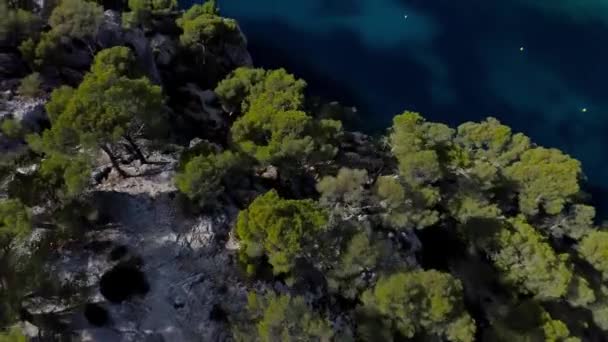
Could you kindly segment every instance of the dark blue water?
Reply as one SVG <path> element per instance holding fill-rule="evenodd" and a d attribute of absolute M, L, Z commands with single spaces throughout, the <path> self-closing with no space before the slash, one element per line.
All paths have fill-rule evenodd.
<path fill-rule="evenodd" d="M 219 0 L 222 14 L 238 19 L 247 36 L 256 65 L 266 67 L 284 67 L 308 81 L 313 92 L 358 107 L 364 118 L 366 130 L 373 132 L 388 127 L 393 116 L 406 109 L 418 111 L 429 119 L 456 125 L 465 121 L 494 116 L 518 131 L 523 131 L 539 144 L 560 148 L 582 161 L 590 183 L 599 191 L 608 187 L 608 160 L 605 147 L 608 143 L 608 86 L 608 1 L 599 0 L 352 0 Z"/>

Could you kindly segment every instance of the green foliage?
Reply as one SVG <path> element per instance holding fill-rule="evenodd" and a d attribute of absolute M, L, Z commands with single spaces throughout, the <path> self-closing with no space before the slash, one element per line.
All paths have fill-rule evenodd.
<path fill-rule="evenodd" d="M 14 327 L 9 329 L 5 332 L 0 331 L 0 342 L 27 342 L 27 337 L 22 333 L 21 329 L 17 327 Z"/>
<path fill-rule="evenodd" d="M 176 9 L 178 5 L 176 0 L 128 0 L 128 6 L 131 11 L 123 13 L 123 26 L 128 27 L 144 26 L 145 27 L 149 26 L 152 16 L 158 14 L 166 13 Z"/>
<path fill-rule="evenodd" d="M 27 38 L 21 42 L 18 48 L 24 60 L 27 61 L 30 65 L 34 65 L 36 57 L 36 49 L 37 43 L 31 38 Z"/>
<path fill-rule="evenodd" d="M 608 279 L 608 231 L 592 231 L 582 239 L 578 247 L 578 250 L 581 256 L 597 270 L 601 273 L 604 279 Z"/>
<path fill-rule="evenodd" d="M 160 126 L 163 121 L 163 97 L 160 87 L 152 84 L 147 78 L 130 78 L 120 73 L 128 72 L 128 64 L 133 59 L 129 49 L 122 47 L 116 47 L 99 53 L 92 66 L 92 72 L 87 74 L 77 89 L 64 86 L 54 90 L 46 107 L 52 125 L 51 129 L 45 130 L 40 136 L 34 135 L 28 137 L 28 143 L 32 149 L 47 156 L 41 166 L 41 176 L 57 190 L 59 198 L 71 198 L 78 195 L 88 184 L 91 170 L 91 162 L 98 148 L 103 148 L 109 154 L 110 146 L 142 126 L 148 129 Z"/>
<path fill-rule="evenodd" d="M 559 214 L 548 219 L 545 222 L 540 228 L 549 235 L 555 238 L 562 238 L 565 236 L 569 237 L 575 240 L 579 240 L 587 234 L 595 230 L 594 220 L 596 212 L 594 207 L 582 204 L 575 204 L 570 206 Z"/>
<path fill-rule="evenodd" d="M 259 88 L 262 88 L 266 77 L 266 71 L 263 69 L 256 69 L 245 67 L 241 67 L 236 69 L 228 76 L 217 85 L 215 91 L 224 106 L 231 112 L 240 110 L 241 108 L 246 111 L 249 105 L 249 100 L 245 101 L 250 97 L 255 97 L 259 91 Z"/>
<path fill-rule="evenodd" d="M 545 341 L 550 342 L 562 342 L 560 341 L 569 342 L 580 342 L 580 339 L 575 337 L 571 337 L 569 330 L 565 323 L 561 321 L 551 319 L 549 316 L 543 326 L 543 330 L 545 337 Z"/>
<path fill-rule="evenodd" d="M 340 254 L 340 258 L 336 264 L 331 270 L 327 272 L 328 284 L 331 291 L 347 298 L 353 299 L 358 297 L 363 291 L 367 289 L 368 284 L 362 276 L 368 272 L 376 272 L 378 267 L 381 262 L 383 257 L 391 251 L 390 246 L 383 241 L 378 241 L 369 237 L 367 233 L 359 232 L 352 237 L 348 243 L 346 249 Z M 395 256 L 386 256 L 390 258 Z"/>
<path fill-rule="evenodd" d="M 541 300 L 548 300 L 557 299 L 565 295 L 573 276 L 567 254 L 557 254 L 543 236 L 521 217 L 510 219 L 508 223 L 494 223 L 490 220 L 478 220 L 470 225 L 465 229 L 470 229 L 477 225 L 479 229 L 486 229 L 491 237 L 486 238 L 472 230 L 468 231 L 469 236 L 477 235 L 479 240 L 477 242 L 485 251 L 500 271 L 503 281 L 514 286 L 523 293 L 530 294 Z M 491 228 L 492 223 L 498 225 Z"/>
<path fill-rule="evenodd" d="M 570 282 L 568 291 L 566 295 L 566 299 L 571 306 L 578 307 L 587 307 L 596 301 L 596 296 L 594 291 L 591 287 L 588 281 L 584 278 L 578 275 L 573 275 L 571 282 Z"/>
<path fill-rule="evenodd" d="M 297 257 L 305 257 L 311 242 L 317 233 L 323 231 L 327 222 L 327 215 L 316 203 L 310 200 L 291 200 L 281 199 L 274 190 L 255 199 L 246 210 L 240 211 L 236 225 L 236 232 L 241 243 L 241 255 L 245 261 L 258 258 L 265 254 L 268 258 L 275 274 L 290 272 Z"/>
<path fill-rule="evenodd" d="M 110 53 L 100 52 L 100 58 L 95 60 L 93 67 L 94 71 L 86 75 L 83 81 L 77 89 L 62 88 L 51 95 L 51 100 L 47 105 L 53 125 L 51 130 L 44 131 L 42 142 L 45 151 L 53 150 L 62 151 L 78 144 L 89 147 L 113 143 L 128 133 L 131 128 L 141 122 L 153 127 L 159 125 L 162 119 L 163 98 L 160 87 L 152 84 L 147 78 L 132 79 L 118 74 L 120 66 L 101 69 L 105 62 L 123 60 L 112 53 L 124 51 L 125 48 L 114 48 Z"/>
<path fill-rule="evenodd" d="M 117 46 L 110 48 L 98 52 L 91 67 L 91 73 L 100 75 L 107 72 L 111 72 L 121 76 L 136 77 L 134 70 L 137 69 L 135 57 L 130 48 L 123 46 Z"/>
<path fill-rule="evenodd" d="M 322 161 L 334 156 L 337 151 L 335 144 L 342 131 L 341 122 L 333 120 L 315 120 L 303 111 L 304 91 L 306 83 L 281 69 L 266 71 L 260 69 L 238 68 L 217 86 L 216 91 L 224 106 L 230 111 L 240 110 L 245 114 L 236 120 L 231 129 L 231 139 L 240 149 L 263 163 L 282 163 L 286 165 Z"/>
<path fill-rule="evenodd" d="M 74 95 L 74 89 L 68 86 L 64 85 L 54 89 L 51 94 L 50 100 L 45 104 L 45 108 L 48 116 L 51 123 L 55 123 L 58 117 L 66 110 L 69 103 L 71 99 Z"/>
<path fill-rule="evenodd" d="M 0 21 L 0 41 L 6 41 L 18 45 L 20 42 L 29 37 L 35 37 L 41 27 L 42 22 L 40 18 L 31 12 L 21 9 L 10 8 L 8 0 L 0 0 Z"/>
<path fill-rule="evenodd" d="M 70 38 L 78 39 L 89 45 L 91 39 L 96 35 L 100 25 L 103 21 L 103 8 L 95 2 L 84 0 L 61 0 L 59 4 L 53 9 L 48 22 L 51 27 L 51 30 L 43 32 L 39 35 L 30 35 L 19 45 L 19 49 L 26 61 L 33 67 L 38 68 L 45 64 L 62 64 L 61 47 L 61 40 Z"/>
<path fill-rule="evenodd" d="M 406 187 L 397 176 L 380 176 L 376 182 L 376 194 L 380 200 L 380 204 L 383 209 L 381 216 L 384 222 L 390 227 L 401 229 L 422 229 L 433 225 L 439 221 L 439 212 L 430 208 L 437 203 L 439 195 L 435 188 L 422 188 L 417 191 L 411 190 L 407 192 Z"/>
<path fill-rule="evenodd" d="M 219 153 L 215 153 L 211 152 L 207 154 L 195 156 L 186 162 L 181 171 L 177 173 L 175 180 L 177 188 L 191 199 L 203 206 L 213 203 L 224 190 L 224 186 L 229 180 L 228 178 L 234 175 L 235 169 L 243 167 L 243 159 L 230 151 L 224 151 Z"/>
<path fill-rule="evenodd" d="M 18 93 L 23 96 L 28 97 L 36 97 L 40 92 L 40 86 L 42 82 L 41 78 L 39 73 L 35 72 L 23 78 L 18 89 Z"/>
<path fill-rule="evenodd" d="M 242 107 L 243 111 L 247 111 L 252 106 L 254 102 L 263 103 L 268 110 L 273 111 L 282 111 L 301 110 L 304 100 L 304 92 L 306 85 L 305 81 L 297 78 L 283 69 L 267 70 L 262 80 L 252 84 L 249 90 L 249 93 L 242 103 Z M 250 78 L 252 82 L 256 82 L 257 72 L 254 68 L 251 72 Z M 235 73 L 233 77 L 238 78 L 239 74 Z M 246 73 L 240 77 L 248 75 Z"/>
<path fill-rule="evenodd" d="M 15 139 L 22 138 L 23 136 L 23 128 L 21 124 L 18 120 L 12 119 L 4 119 L 0 124 L 0 132 L 1 132 L 6 136 L 10 138 Z"/>
<path fill-rule="evenodd" d="M 505 173 L 510 180 L 516 182 L 520 209 L 525 215 L 536 215 L 541 207 L 546 213 L 554 215 L 560 213 L 571 197 L 577 194 L 580 190 L 578 182 L 582 172 L 580 163 L 556 149 L 547 149 L 539 147 L 528 150 L 522 154 L 520 160 L 505 169 Z"/>
<path fill-rule="evenodd" d="M 471 193 L 461 192 L 463 193 L 458 193 L 448 200 L 447 208 L 451 214 L 458 222 L 465 223 L 472 218 L 486 218 L 490 219 L 500 217 L 501 212 L 497 205 L 492 203 L 478 193 Z"/>
<path fill-rule="evenodd" d="M 453 130 L 442 124 L 425 122 L 424 118 L 417 113 L 406 112 L 395 117 L 393 121 L 392 131 L 389 137 L 393 154 L 397 159 L 399 163 L 399 170 L 406 183 L 415 186 L 434 183 L 442 177 L 442 170 L 440 162 L 441 155 L 439 153 L 442 147 L 450 145 L 453 133 Z"/>
<path fill-rule="evenodd" d="M 518 159 L 520 155 L 530 147 L 530 140 L 524 135 L 520 133 L 513 135 L 509 127 L 501 124 L 496 118 L 488 118 L 480 123 L 468 122 L 463 124 L 458 127 L 455 141 L 473 158 L 477 160 L 487 160 L 499 167 L 503 167 L 509 165 Z"/>
<path fill-rule="evenodd" d="M 428 271 L 418 270 L 406 273 L 397 273 L 379 280 L 374 289 L 364 293 L 362 298 L 365 310 L 369 310 L 380 315 L 386 326 L 407 338 L 411 338 L 423 332 L 440 335 L 451 341 L 473 341 L 476 328 L 473 319 L 466 313 L 462 300 L 462 286 L 460 282 L 448 274 L 432 270 Z"/>
<path fill-rule="evenodd" d="M 28 209 L 18 200 L 9 199 L 7 200 L 0 200 L 0 249 L 6 249 L 17 238 L 23 237 L 30 232 L 31 228 L 30 215 Z"/>
<path fill-rule="evenodd" d="M 220 17 L 213 2 L 207 2 L 203 5 L 197 4 L 188 9 L 181 18 L 177 19 L 176 23 L 183 31 L 180 40 L 183 45 L 187 47 L 193 48 L 213 42 L 219 39 L 224 39 L 230 42 L 239 42 L 241 38 L 236 21 L 231 19 Z"/>
<path fill-rule="evenodd" d="M 296 164 L 315 159 L 327 159 L 336 153 L 335 148 L 321 140 L 315 140 L 314 136 L 320 127 L 312 118 L 302 111 L 287 111 L 273 112 L 262 103 L 256 103 L 247 113 L 236 121 L 232 127 L 231 132 L 233 141 L 246 153 L 252 156 L 262 163 L 280 163 L 294 160 Z M 338 134 L 341 132 L 341 127 L 337 126 L 327 128 Z"/>
<path fill-rule="evenodd" d="M 362 201 L 364 193 L 363 187 L 367 181 L 367 170 L 356 170 L 345 168 L 341 168 L 336 176 L 326 176 L 318 182 L 316 187 L 318 192 L 321 194 L 321 201 L 329 203 L 336 203 L 357 204 Z"/>
<path fill-rule="evenodd" d="M 38 67 L 39 67 L 46 63 L 47 64 L 59 63 L 61 58 L 59 50 L 61 35 L 54 30 L 46 32 L 42 32 L 40 39 L 35 48 L 32 55 L 29 43 L 22 47 L 26 53 L 29 62 Z"/>
<path fill-rule="evenodd" d="M 492 327 L 485 334 L 483 340 L 502 342 L 521 341 L 527 341 L 532 342 L 536 341 L 569 342 L 580 342 L 580 339 L 570 336 L 570 331 L 564 322 L 552 318 L 538 303 L 531 301 L 526 301 L 510 308 L 506 315 L 499 320 L 493 322 Z"/>
<path fill-rule="evenodd" d="M 94 2 L 83 0 L 62 0 L 59 4 L 53 11 L 49 19 L 49 24 L 51 25 L 53 32 L 60 36 L 68 36 L 73 38 L 84 39 L 96 35 L 98 29 L 103 20 L 103 8 Z"/>
<path fill-rule="evenodd" d="M 131 79 L 122 76 L 118 77 L 113 72 L 109 71 L 101 74 L 88 74 L 75 93 L 65 111 L 58 118 L 54 127 L 69 127 L 78 135 L 79 141 L 85 145 L 111 143 L 116 141 L 128 132 L 130 126 L 134 123 L 134 119 L 141 119 L 152 122 L 159 119 L 163 101 L 160 87 L 152 84 L 147 78 Z"/>
<path fill-rule="evenodd" d="M 136 11 L 145 10 L 152 11 L 171 10 L 177 8 L 177 1 L 173 0 L 129 0 L 128 3 L 129 7 L 132 11 Z"/>
<path fill-rule="evenodd" d="M 90 181 L 91 169 L 91 164 L 86 155 L 68 156 L 58 153 L 54 153 L 42 161 L 40 169 L 40 174 L 48 184 L 53 184 L 57 196 L 62 199 L 68 199 L 77 196 L 84 191 Z"/>
<path fill-rule="evenodd" d="M 608 306 L 604 303 L 600 303 L 602 304 L 591 306 L 591 310 L 593 318 L 594 323 L 597 324 L 599 328 L 605 331 L 608 331 Z"/>
<path fill-rule="evenodd" d="M 306 341 L 327 342 L 331 341 L 334 334 L 330 326 L 330 322 L 314 311 L 308 306 L 302 297 L 292 297 L 288 295 L 275 296 L 274 294 L 269 296 L 263 297 L 252 292 L 248 296 L 248 311 L 256 328 L 247 335 L 242 334 L 235 336 L 237 341 L 255 341 L 266 342 L 283 341 L 287 342 Z"/>
<path fill-rule="evenodd" d="M 216 0 L 207 0 L 202 4 L 197 4 L 188 9 L 182 16 L 182 20 L 192 20 L 202 15 L 220 15 L 219 10 L 216 4 Z"/>

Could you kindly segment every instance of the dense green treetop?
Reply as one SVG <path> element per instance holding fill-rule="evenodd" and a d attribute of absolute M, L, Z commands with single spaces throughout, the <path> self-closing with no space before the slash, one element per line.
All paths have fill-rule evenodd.
<path fill-rule="evenodd" d="M 146 78 L 132 79 L 116 75 L 111 69 L 105 72 L 87 75 L 70 100 L 65 110 L 54 123 L 52 133 L 64 129 L 76 134 L 79 142 L 88 146 L 114 142 L 127 133 L 131 124 L 137 119 L 153 122 L 160 119 L 160 114 L 162 106 L 162 95 L 160 87 L 154 85 Z"/>
<path fill-rule="evenodd" d="M 464 149 L 471 154 L 474 159 L 487 161 L 498 167 L 510 165 L 513 162 L 526 150 L 530 147 L 530 139 L 521 133 L 513 134 L 509 127 L 501 124 L 496 118 L 489 118 L 480 123 L 468 122 L 461 125 L 457 128 L 457 134 L 455 141 Z"/>
<path fill-rule="evenodd" d="M 278 163 L 291 164 L 294 160 L 297 164 L 325 160 L 332 157 L 336 152 L 335 141 L 340 135 L 342 128 L 340 121 L 330 120 L 315 120 L 302 110 L 304 97 L 303 93 L 306 83 L 280 69 L 267 72 L 261 80 L 262 75 L 254 71 L 248 71 L 242 70 L 234 74 L 218 86 L 219 98 L 224 98 L 226 102 L 234 104 L 240 100 L 242 109 L 247 111 L 233 125 L 231 129 L 231 136 L 234 143 L 241 149 L 263 163 Z"/>
<path fill-rule="evenodd" d="M 511 220 L 511 229 L 501 229 L 495 242 L 500 248 L 489 253 L 497 266 L 503 273 L 505 281 L 514 284 L 523 290 L 541 299 L 558 298 L 565 294 L 572 277 L 567 255 L 563 254 L 557 254 L 539 233 L 521 217 Z"/>
<path fill-rule="evenodd" d="M 331 268 L 327 272 L 327 279 L 330 290 L 337 294 L 346 298 L 354 299 L 359 297 L 363 291 L 367 289 L 370 283 L 374 281 L 375 275 L 386 268 L 397 268 L 392 266 L 398 263 L 398 259 L 392 253 L 394 252 L 391 246 L 387 241 L 378 239 L 366 232 L 356 232 L 348 242 L 343 250 L 340 251 L 338 260 L 331 264 Z"/>
<path fill-rule="evenodd" d="M 180 40 L 183 45 L 192 48 L 198 48 L 213 42 L 220 37 L 228 41 L 239 42 L 241 38 L 237 23 L 234 19 L 224 18 L 220 16 L 215 5 L 215 1 L 208 1 L 204 4 L 196 4 L 186 11 L 181 18 L 177 19 L 176 23 L 183 31 Z"/>
<path fill-rule="evenodd" d="M 235 337 L 237 341 L 251 341 L 270 342 L 279 341 L 294 342 L 298 341 L 325 342 L 332 341 L 333 333 L 329 321 L 310 308 L 306 303 L 303 297 L 292 297 L 288 295 L 277 296 L 273 294 L 266 296 L 250 293 L 248 297 L 248 310 L 254 325 L 253 329 L 242 331 L 237 330 Z"/>
<path fill-rule="evenodd" d="M 54 123 L 58 118 L 66 109 L 70 101 L 74 94 L 74 88 L 67 86 L 61 86 L 54 89 L 51 95 L 50 100 L 46 103 L 45 108 L 50 121 Z"/>
<path fill-rule="evenodd" d="M 42 139 L 44 147 L 52 150 L 63 151 L 79 144 L 89 147 L 111 143 L 128 134 L 133 125 L 144 123 L 153 126 L 158 125 L 162 119 L 162 112 L 163 100 L 161 88 L 153 84 L 146 78 L 131 79 L 121 74 L 126 66 L 126 62 L 132 59 L 124 48 L 116 47 L 99 53 L 93 64 L 92 72 L 86 75 L 82 83 L 75 90 L 65 87 L 59 88 L 52 93 L 51 100 L 46 106 L 53 124 L 51 129 L 44 132 Z M 106 67 L 105 65 L 112 62 L 121 62 L 113 67 Z"/>
<path fill-rule="evenodd" d="M 453 132 L 454 131 L 445 125 L 427 122 L 418 113 L 406 112 L 394 118 L 390 139 L 393 155 L 398 159 L 400 173 L 408 184 L 414 186 L 434 183 L 440 179 L 442 175 L 442 170 L 440 162 L 441 155 L 439 153 L 444 145 L 450 145 Z"/>
<path fill-rule="evenodd" d="M 133 59 L 131 52 L 126 47 L 116 47 L 100 52 L 94 61 L 91 72 L 87 74 L 81 84 L 75 89 L 65 86 L 59 87 L 52 92 L 50 101 L 45 105 L 52 126 L 40 135 L 32 135 L 28 137 L 29 144 L 35 151 L 43 153 L 46 157 L 42 163 L 40 171 L 47 181 L 61 189 L 61 197 L 71 197 L 77 194 L 88 185 L 92 159 L 98 149 L 102 148 L 109 156 L 118 172 L 122 173 L 111 151 L 113 145 L 123 138 L 134 145 L 131 135 L 143 127 L 151 131 L 160 126 L 164 119 L 163 112 L 163 95 L 160 87 L 152 84 L 146 77 L 130 78 L 123 73 L 133 74 L 129 67 Z"/>
<path fill-rule="evenodd" d="M 232 73 L 222 80 L 215 89 L 216 94 L 218 95 L 224 106 L 231 112 L 240 111 L 242 106 L 242 110 L 246 111 L 249 105 L 249 100 L 245 101 L 250 97 L 254 97 L 253 93 L 259 91 L 263 86 L 267 73 L 264 69 L 243 67 L 240 67 L 231 72 Z"/>
<path fill-rule="evenodd" d="M 167 13 L 176 10 L 178 6 L 177 0 L 129 0 L 128 5 L 130 12 L 123 13 L 122 21 L 124 26 L 129 28 L 133 27 L 142 26 L 145 28 L 149 28 L 152 16 Z"/>
<path fill-rule="evenodd" d="M 103 8 L 95 2 L 84 0 L 62 0 L 53 10 L 49 19 L 48 23 L 51 29 L 38 35 L 31 34 L 20 44 L 19 49 L 24 58 L 33 68 L 39 68 L 45 64 L 56 64 L 61 65 L 61 52 L 60 48 L 62 40 L 73 39 L 77 39 L 87 44 L 92 54 L 93 52 L 91 41 L 97 34 L 99 28 L 103 21 Z"/>
<path fill-rule="evenodd" d="M 608 279 L 608 231 L 592 231 L 581 240 L 578 250 L 582 257 L 592 265 L 597 270 L 601 273 L 604 279 Z"/>
<path fill-rule="evenodd" d="M 415 335 L 424 332 L 441 335 L 451 341 L 473 341 L 476 328 L 475 323 L 467 313 L 462 302 L 462 286 L 460 282 L 448 274 L 431 270 L 429 271 L 414 271 L 403 273 L 397 273 L 385 278 L 380 279 L 373 290 L 366 292 L 362 297 L 365 309 L 377 312 L 388 328 L 392 329 L 407 338 L 411 338 Z"/>
<path fill-rule="evenodd" d="M 169 10 L 177 8 L 177 1 L 175 0 L 128 0 L 129 9 L 133 11 L 139 11 L 146 10 L 150 11 Z"/>
<path fill-rule="evenodd" d="M 190 7 L 182 16 L 182 20 L 192 20 L 202 15 L 220 15 L 219 9 L 216 4 L 216 0 L 207 0 L 202 4 L 196 4 Z"/>
<path fill-rule="evenodd" d="M 243 112 L 247 112 L 253 102 L 264 103 L 267 108 L 278 111 L 301 110 L 304 103 L 304 91 L 306 87 L 306 82 L 289 73 L 284 69 L 267 70 L 244 67 L 240 67 L 235 70 L 217 85 L 215 91 L 225 105 L 235 109 L 239 109 Z"/>
<path fill-rule="evenodd" d="M 330 203 L 340 202 L 350 204 L 356 204 L 361 201 L 363 194 L 363 187 L 367 180 L 368 176 L 366 170 L 357 170 L 345 168 L 341 168 L 336 176 L 326 176 L 318 182 L 316 187 L 321 195 L 323 201 Z"/>
<path fill-rule="evenodd" d="M 528 150 L 522 154 L 520 160 L 505 169 L 506 176 L 516 182 L 519 192 L 519 205 L 522 212 L 528 215 L 535 215 L 541 208 L 549 214 L 559 214 L 571 197 L 575 195 L 580 191 L 579 182 L 582 172 L 580 162 L 556 149 L 548 149 L 539 147 Z"/>
<path fill-rule="evenodd" d="M 7 200 L 0 200 L 0 248 L 4 250 L 4 249 L 8 248 L 11 243 L 15 238 L 24 237 L 31 229 L 30 215 L 27 209 L 19 200 L 9 199 Z"/>
<path fill-rule="evenodd" d="M 137 68 L 135 57 L 130 48 L 123 46 L 118 46 L 110 48 L 102 50 L 96 54 L 95 58 L 91 67 L 91 74 L 102 74 L 107 72 L 111 72 L 121 76 L 135 77 L 137 76 L 136 72 Z"/>
<path fill-rule="evenodd" d="M 103 20 L 103 8 L 95 2 L 83 0 L 62 0 L 59 4 L 53 11 L 49 20 L 51 26 L 54 33 L 60 36 L 67 36 L 81 39 L 96 35 L 97 31 Z"/>
<path fill-rule="evenodd" d="M 289 272 L 297 257 L 304 257 L 310 242 L 314 240 L 315 236 L 324 229 L 327 222 L 327 214 L 314 202 L 310 200 L 293 200 L 281 199 L 274 190 L 255 199 L 247 209 L 240 212 L 236 225 L 236 232 L 242 245 L 241 250 L 245 258 L 254 259 L 266 255 L 276 274 Z"/>
<path fill-rule="evenodd" d="M 415 189 L 405 185 L 398 176 L 380 176 L 376 182 L 376 193 L 384 210 L 381 215 L 387 226 L 399 229 L 422 229 L 436 224 L 440 218 L 440 213 L 432 208 L 439 200 L 439 193 L 435 188 L 429 187 Z"/>
<path fill-rule="evenodd" d="M 579 239 L 587 233 L 594 230 L 594 221 L 596 214 L 596 209 L 592 206 L 581 204 L 576 204 L 571 206 L 564 219 L 556 225 L 551 226 L 553 234 L 559 237 L 565 235 L 577 240 Z"/>
<path fill-rule="evenodd" d="M 573 275 L 567 254 L 557 254 L 542 234 L 536 230 L 521 216 L 511 219 L 507 222 L 491 219 L 477 219 L 470 221 L 464 226 L 465 234 L 468 237 L 490 257 L 494 264 L 501 272 L 503 281 L 514 286 L 523 293 L 530 294 L 542 300 L 556 299 L 565 295 Z"/>
<path fill-rule="evenodd" d="M 229 150 L 221 152 L 212 152 L 195 156 L 186 162 L 181 171 L 176 175 L 175 180 L 177 188 L 192 200 L 202 206 L 211 205 L 224 190 L 224 185 L 230 182 L 228 178 L 234 176 L 234 171 L 239 168 L 243 168 L 243 158 Z"/>

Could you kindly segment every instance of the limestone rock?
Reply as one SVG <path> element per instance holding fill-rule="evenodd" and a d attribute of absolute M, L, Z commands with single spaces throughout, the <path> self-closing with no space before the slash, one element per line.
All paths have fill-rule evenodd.
<path fill-rule="evenodd" d="M 279 172 L 278 168 L 272 165 L 270 165 L 260 171 L 260 177 L 265 179 L 276 180 L 279 178 Z"/>
<path fill-rule="evenodd" d="M 8 96 L 3 99 L 0 97 L 0 120 L 7 118 L 11 118 L 17 120 L 25 127 L 35 132 L 40 130 L 43 123 L 48 120 L 44 108 L 44 104 L 46 103 L 46 99 L 42 98 L 26 98 L 17 96 L 13 97 Z"/>
<path fill-rule="evenodd" d="M 177 41 L 166 35 L 159 34 L 155 34 L 150 40 L 150 45 L 153 52 L 154 52 L 156 64 L 161 67 L 170 65 L 177 53 L 178 48 Z"/>

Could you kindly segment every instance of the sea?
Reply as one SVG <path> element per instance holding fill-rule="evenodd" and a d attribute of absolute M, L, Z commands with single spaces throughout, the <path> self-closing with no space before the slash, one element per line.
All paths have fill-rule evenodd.
<path fill-rule="evenodd" d="M 307 81 L 311 93 L 357 108 L 361 121 L 359 129 L 369 133 L 382 133 L 389 127 L 394 116 L 406 110 L 419 112 L 429 120 L 443 122 L 454 126 L 467 121 L 477 121 L 491 116 L 532 138 L 537 144 L 561 149 L 582 162 L 588 186 L 598 205 L 608 208 L 608 1 L 604 0 L 257 0 L 218 0 L 221 15 L 237 19 L 246 35 L 256 66 L 271 68 L 283 67 Z"/>

